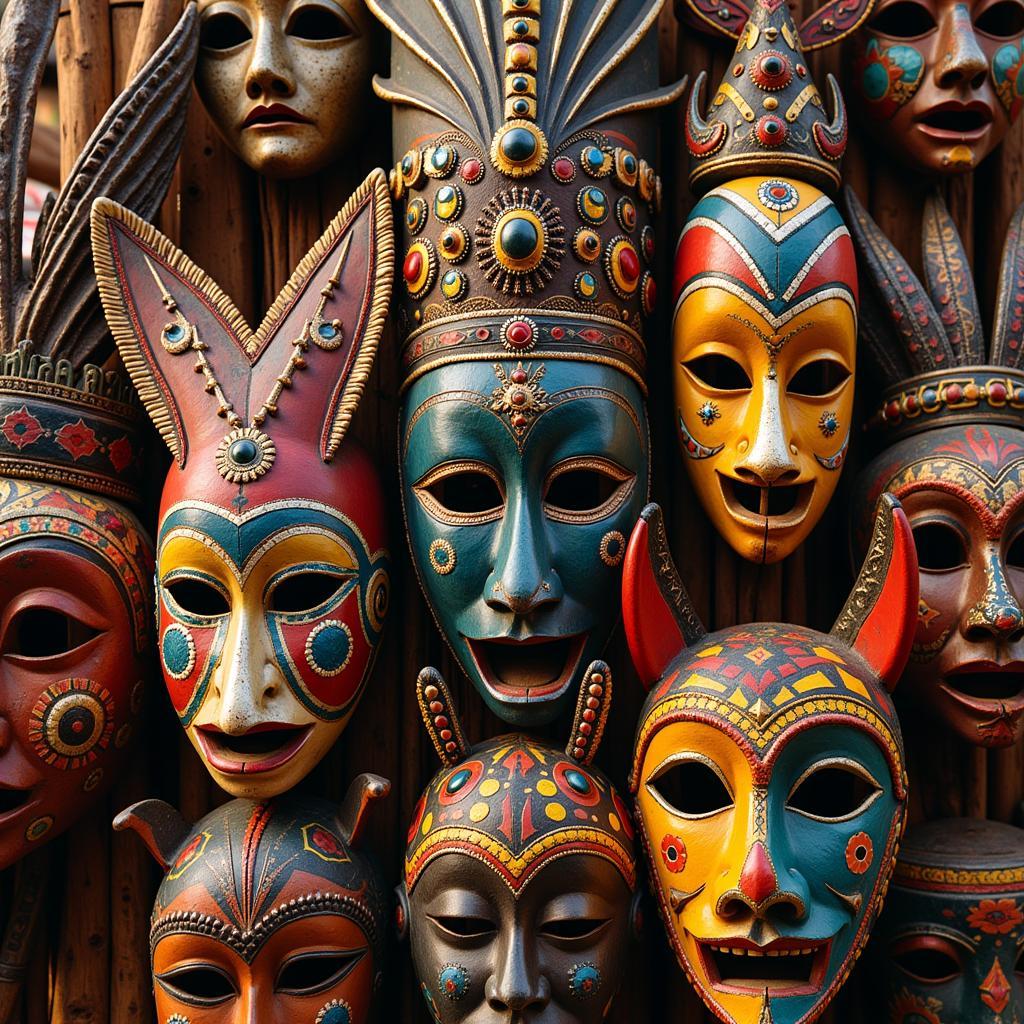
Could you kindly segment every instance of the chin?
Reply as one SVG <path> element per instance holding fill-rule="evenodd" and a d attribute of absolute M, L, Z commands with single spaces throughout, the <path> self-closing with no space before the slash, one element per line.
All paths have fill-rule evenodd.
<path fill-rule="evenodd" d="M 269 178 L 281 180 L 291 180 L 305 177 L 315 174 L 330 164 L 334 158 L 334 154 L 327 151 L 321 142 L 302 143 L 288 135 L 280 135 L 243 145 L 241 151 L 244 161 L 256 172 Z"/>

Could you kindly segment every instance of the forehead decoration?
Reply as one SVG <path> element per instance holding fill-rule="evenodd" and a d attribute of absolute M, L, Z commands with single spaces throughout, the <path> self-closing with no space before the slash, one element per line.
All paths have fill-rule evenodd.
<path fill-rule="evenodd" d="M 631 891 L 637 886 L 632 825 L 628 811 L 608 779 L 592 763 L 601 742 L 612 699 L 612 676 L 606 663 L 594 661 L 584 675 L 567 746 L 562 751 L 543 741 L 517 734 L 505 735 L 471 747 L 466 741 L 445 682 L 436 670 L 426 667 L 417 678 L 417 698 L 425 725 L 443 765 L 419 799 L 409 831 L 405 865 L 405 890 L 411 896 L 424 870 L 434 859 L 451 853 L 474 857 L 493 869 L 517 897 L 548 862 L 571 855 L 593 855 L 613 864 Z"/>
<path fill-rule="evenodd" d="M 290 796 L 270 802 L 230 801 L 190 826 L 173 807 L 157 799 L 133 804 L 114 819 L 115 830 L 134 829 L 165 873 L 152 911 L 151 948 L 170 935 L 211 936 L 231 949 L 244 961 L 252 963 L 275 931 L 295 920 L 324 914 L 349 918 L 357 923 L 369 942 L 378 965 L 383 957 L 387 908 L 376 868 L 361 850 L 361 839 L 370 806 L 391 791 L 387 780 L 366 773 L 353 781 L 342 806 L 317 798 Z"/>
<path fill-rule="evenodd" d="M 168 187 L 181 143 L 197 47 L 197 18 L 189 3 L 172 32 L 102 118 L 57 195 L 50 195 L 41 212 L 30 264 L 22 256 L 26 174 L 37 95 L 61 6 L 55 1 L 15 0 L 6 6 L 0 30 L 0 132 L 5 140 L 0 155 L 0 596 L 3 698 L 0 713 L 8 736 L 0 763 L 0 784 L 12 797 L 0 834 L 0 868 L 5 868 L 67 828 L 107 790 L 132 735 L 144 700 L 151 634 L 152 545 L 130 508 L 141 503 L 143 419 L 131 387 L 117 369 L 89 258 L 88 208 L 94 197 L 109 192 L 146 217 L 155 214 Z"/>
<path fill-rule="evenodd" d="M 679 961 L 713 1014 L 733 1024 L 810 1022 L 819 1016 L 853 968 L 884 895 L 904 819 L 907 782 L 900 728 L 889 694 L 901 674 L 912 641 L 917 602 L 915 550 L 906 519 L 898 503 L 887 494 L 879 504 L 869 554 L 846 604 L 829 634 L 789 624 L 749 624 L 708 634 L 701 625 L 673 565 L 659 508 L 648 505 L 630 540 L 624 568 L 623 612 L 628 643 L 638 674 L 650 690 L 637 730 L 630 784 L 666 931 Z M 841 806 L 792 807 L 803 784 L 822 771 L 837 773 L 830 784 L 833 795 L 849 788 Z M 794 958 L 793 972 L 771 973 L 782 950 Z M 676 769 L 683 769 L 682 782 L 672 783 Z"/>

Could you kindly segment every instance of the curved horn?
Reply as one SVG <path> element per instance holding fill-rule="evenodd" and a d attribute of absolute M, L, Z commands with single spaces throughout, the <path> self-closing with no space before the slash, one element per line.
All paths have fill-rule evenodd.
<path fill-rule="evenodd" d="M 582 678 L 569 742 L 566 748 L 566 755 L 584 765 L 591 764 L 600 746 L 611 705 L 613 686 L 611 670 L 604 661 L 594 660 L 587 669 Z"/>
<path fill-rule="evenodd" d="M 135 803 L 121 812 L 114 818 L 113 827 L 117 832 L 130 829 L 136 832 L 165 872 L 173 862 L 178 851 L 191 831 L 191 827 L 176 809 L 162 800 L 150 799 Z"/>
<path fill-rule="evenodd" d="M 718 150 L 724 141 L 728 128 L 723 122 L 709 123 L 701 113 L 704 89 L 707 76 L 706 71 L 701 71 L 696 78 L 688 99 L 686 118 L 686 143 L 691 156 L 698 158 L 710 155 Z"/>
<path fill-rule="evenodd" d="M 387 779 L 370 773 L 363 773 L 356 777 L 349 786 L 338 816 L 338 822 L 346 842 L 353 847 L 357 847 L 367 820 L 368 810 L 373 803 L 385 797 L 390 793 L 391 785 Z"/>
<path fill-rule="evenodd" d="M 831 98 L 832 119 L 830 123 L 816 122 L 812 128 L 817 144 L 822 153 L 834 160 L 838 161 L 844 155 L 848 139 L 848 123 L 845 105 L 837 80 L 830 72 L 826 77 Z"/>
<path fill-rule="evenodd" d="M 471 749 L 466 741 L 446 683 L 437 669 L 428 666 L 421 670 L 416 681 L 416 697 L 425 726 L 440 759 L 444 765 L 454 766 L 467 757 Z"/>

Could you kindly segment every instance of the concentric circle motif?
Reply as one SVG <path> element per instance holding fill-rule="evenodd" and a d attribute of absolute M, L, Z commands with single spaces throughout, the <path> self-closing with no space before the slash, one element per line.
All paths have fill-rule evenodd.
<path fill-rule="evenodd" d="M 793 74 L 793 67 L 787 56 L 777 50 L 770 49 L 764 51 L 751 62 L 749 71 L 751 79 L 759 88 L 768 91 L 776 91 L 786 88 L 792 80 Z"/>
<path fill-rule="evenodd" d="M 335 351 L 344 343 L 345 337 L 343 322 L 339 319 L 335 318 L 329 321 L 320 320 L 310 334 L 313 341 L 319 348 L 325 351 Z"/>
<path fill-rule="evenodd" d="M 758 189 L 758 199 L 765 208 L 775 212 L 787 212 L 793 209 L 798 205 L 800 197 L 796 187 L 788 181 L 773 179 L 762 182 Z"/>
<path fill-rule="evenodd" d="M 378 569 L 372 575 L 366 589 L 367 596 L 366 603 L 367 614 L 370 621 L 371 628 L 378 633 L 383 628 L 390 606 L 390 582 L 389 575 L 385 569 Z"/>
<path fill-rule="evenodd" d="M 608 243 L 605 252 L 605 267 L 606 275 L 614 292 L 622 299 L 628 299 L 636 292 L 640 282 L 641 273 L 639 255 L 631 242 L 623 236 L 617 236 Z"/>
<path fill-rule="evenodd" d="M 591 186 L 580 190 L 577 197 L 577 209 L 582 219 L 586 222 L 596 226 L 604 223 L 609 215 L 609 201 L 605 192 L 599 188 Z"/>
<path fill-rule="evenodd" d="M 305 645 L 305 657 L 308 665 L 316 674 L 325 677 L 334 677 L 343 671 L 351 658 L 353 646 L 351 630 L 347 624 L 339 620 L 323 620 L 309 633 Z"/>
<path fill-rule="evenodd" d="M 578 259 L 586 263 L 592 263 L 599 259 L 601 252 L 601 239 L 598 233 L 589 227 L 581 227 L 576 232 L 573 239 L 573 251 Z"/>
<path fill-rule="evenodd" d="M 431 566 L 438 575 L 444 576 L 450 574 L 454 569 L 457 563 L 457 556 L 455 548 L 446 538 L 435 538 L 430 545 L 428 551 L 428 556 Z"/>
<path fill-rule="evenodd" d="M 441 278 L 440 290 L 444 299 L 450 302 L 457 302 L 465 296 L 468 288 L 468 280 L 465 274 L 457 270 L 452 269 L 445 272 Z"/>
<path fill-rule="evenodd" d="M 595 300 L 598 292 L 598 280 L 594 273 L 589 270 L 578 273 L 574 281 L 574 291 L 577 297 L 581 300 L 589 302 Z"/>
<path fill-rule="evenodd" d="M 333 999 L 324 1005 L 317 1014 L 314 1024 L 351 1024 L 352 1020 L 351 1006 L 344 999 Z"/>
<path fill-rule="evenodd" d="M 623 230 L 631 233 L 636 229 L 638 216 L 636 206 L 629 197 L 622 196 L 616 203 L 616 216 L 619 223 Z"/>
<path fill-rule="evenodd" d="M 668 870 L 673 873 L 678 873 L 683 871 L 686 865 L 687 857 L 686 845 L 680 837 L 672 835 L 665 835 L 661 843 L 661 853 L 663 861 Z"/>
<path fill-rule="evenodd" d="M 161 661 L 164 672 L 173 679 L 181 681 L 188 678 L 195 668 L 196 654 L 195 642 L 189 630 L 177 623 L 171 623 L 164 632 L 160 646 Z"/>
<path fill-rule="evenodd" d="M 438 247 L 441 256 L 447 261 L 454 264 L 462 263 L 469 254 L 470 244 L 469 235 L 463 225 L 456 223 L 446 226 L 439 239 Z"/>
<path fill-rule="evenodd" d="M 635 154 L 628 150 L 619 148 L 615 150 L 614 159 L 615 176 L 619 183 L 628 188 L 635 187 L 638 179 L 639 167 L 639 161 Z"/>
<path fill-rule="evenodd" d="M 593 807 L 600 803 L 602 795 L 595 781 L 577 765 L 563 761 L 558 763 L 551 774 L 555 783 L 562 794 L 578 805 Z M 591 723 L 591 733 L 593 729 L 592 721 L 596 718 L 596 711 L 588 708 L 592 712 L 592 716 L 583 720 Z"/>
<path fill-rule="evenodd" d="M 602 537 L 599 547 L 599 555 L 603 563 L 610 567 L 617 567 L 623 560 L 626 548 L 626 542 L 623 534 L 618 530 L 608 532 Z"/>
<path fill-rule="evenodd" d="M 407 189 L 420 187 L 424 179 L 422 152 L 418 150 L 409 150 L 402 158 L 399 165 L 403 183 Z"/>
<path fill-rule="evenodd" d="M 760 144 L 769 148 L 775 148 L 782 145 L 788 137 L 788 130 L 784 121 L 775 114 L 761 116 L 756 125 L 754 131 L 755 137 Z"/>
<path fill-rule="evenodd" d="M 580 153 L 580 166 L 587 175 L 596 179 L 607 177 L 611 174 L 614 164 L 612 153 L 604 150 L 594 145 L 587 145 Z"/>
<path fill-rule="evenodd" d="M 25 839 L 29 842 L 37 842 L 49 833 L 54 823 L 54 818 L 48 814 L 35 819 L 29 823 L 25 831 Z"/>
<path fill-rule="evenodd" d="M 254 426 L 234 430 L 224 437 L 216 450 L 216 462 L 218 471 L 223 478 L 231 483 L 243 484 L 251 482 L 263 476 L 272 466 L 276 458 L 276 447 L 269 436 Z"/>
<path fill-rule="evenodd" d="M 553 177 L 561 183 L 568 183 L 573 181 L 576 176 L 576 167 L 573 161 L 568 157 L 564 156 L 560 156 L 553 161 L 551 165 L 551 172 Z"/>
<path fill-rule="evenodd" d="M 458 767 L 442 782 L 438 791 L 438 800 L 442 805 L 447 806 L 463 801 L 475 793 L 485 770 L 483 762 L 478 760 L 473 760 L 465 763 Z M 451 725 L 442 715 L 439 723 L 437 717 L 433 718 L 434 725 L 439 729 L 447 729 Z"/>
<path fill-rule="evenodd" d="M 654 277 L 649 271 L 645 271 L 642 276 L 641 291 L 643 310 L 645 316 L 652 316 L 656 307 L 657 293 L 656 283 Z"/>
<path fill-rule="evenodd" d="M 600 991 L 602 981 L 600 972 L 595 964 L 588 962 L 571 966 L 568 971 L 570 993 L 577 999 L 587 999 L 593 997 Z"/>
<path fill-rule="evenodd" d="M 439 188 L 434 199 L 434 214 L 440 220 L 446 222 L 451 221 L 458 217 L 462 210 L 464 198 L 461 189 L 456 186 L 446 184 Z"/>
<path fill-rule="evenodd" d="M 493 198 L 482 213 L 476 227 L 476 251 L 478 263 L 487 280 L 498 290 L 515 295 L 528 295 L 545 287 L 552 279 L 565 253 L 564 226 L 557 206 L 539 191 L 514 187 Z"/>
<path fill-rule="evenodd" d="M 429 208 L 425 200 L 421 197 L 416 197 L 408 203 L 406 211 L 406 225 L 410 233 L 414 235 L 420 233 L 426 224 L 429 216 Z"/>
<path fill-rule="evenodd" d="M 193 332 L 186 323 L 172 322 L 165 325 L 161 334 L 161 342 L 164 348 L 171 354 L 181 354 L 191 346 L 193 338 Z"/>
<path fill-rule="evenodd" d="M 873 861 L 873 844 L 869 835 L 864 832 L 858 832 L 850 838 L 846 848 L 846 860 L 849 870 L 857 876 L 867 872 Z"/>
<path fill-rule="evenodd" d="M 453 172 L 458 160 L 457 150 L 451 146 L 442 144 L 425 149 L 423 156 L 423 170 L 427 176 L 435 178 L 446 178 Z"/>
<path fill-rule="evenodd" d="M 502 345 L 509 352 L 521 353 L 526 352 L 535 347 L 539 336 L 539 330 L 535 321 L 527 317 L 511 317 L 502 324 L 499 330 L 499 337 Z"/>
<path fill-rule="evenodd" d="M 494 133 L 490 152 L 491 162 L 499 172 L 514 178 L 530 177 L 543 166 L 548 154 L 548 143 L 544 134 L 537 125 L 527 120 L 515 119 L 507 122 Z"/>
<path fill-rule="evenodd" d="M 110 693 L 96 682 L 85 678 L 69 678 L 53 684 L 44 691 L 32 709 L 30 716 L 29 739 L 36 753 L 45 763 L 63 770 L 75 770 L 93 762 L 109 745 L 114 726 L 115 703 Z"/>
<path fill-rule="evenodd" d="M 419 238 L 410 245 L 405 258 L 402 271 L 407 290 L 413 299 L 418 299 L 424 296 L 434 284 L 438 270 L 438 260 L 435 247 L 429 239 Z"/>
<path fill-rule="evenodd" d="M 469 987 L 470 977 L 466 968 L 460 964 L 448 963 L 441 968 L 438 977 L 439 992 L 450 1001 L 457 1002 L 464 997 Z"/>

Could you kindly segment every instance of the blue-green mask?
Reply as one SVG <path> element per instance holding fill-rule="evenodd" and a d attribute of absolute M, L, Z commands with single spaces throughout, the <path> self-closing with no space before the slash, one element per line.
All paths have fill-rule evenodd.
<path fill-rule="evenodd" d="M 490 708 L 507 723 L 530 727 L 555 719 L 576 690 L 581 672 L 602 650 L 619 614 L 620 567 L 629 532 L 648 496 L 649 448 L 647 418 L 638 384 L 611 366 L 579 361 L 512 357 L 444 365 L 416 379 L 404 396 L 400 445 L 403 497 L 411 551 L 424 591 L 439 625 L 465 672 Z"/>

